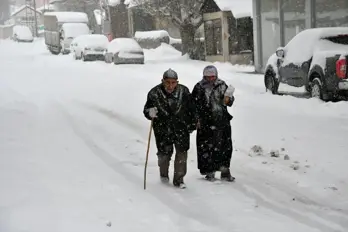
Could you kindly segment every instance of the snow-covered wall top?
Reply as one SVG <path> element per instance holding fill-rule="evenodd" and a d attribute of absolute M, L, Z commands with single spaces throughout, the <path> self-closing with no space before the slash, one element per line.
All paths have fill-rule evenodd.
<path fill-rule="evenodd" d="M 130 7 L 138 5 L 136 3 L 136 0 L 125 0 L 125 1 L 124 3 Z M 115 6 L 121 3 L 121 0 L 109 0 L 109 5 L 111 6 Z"/>
<path fill-rule="evenodd" d="M 163 30 L 156 30 L 152 31 L 136 31 L 134 37 L 138 39 L 153 39 L 160 38 L 169 37 L 169 33 L 167 31 Z"/>
<path fill-rule="evenodd" d="M 66 22 L 77 23 L 79 22 L 84 23 L 88 23 L 88 17 L 86 13 L 80 12 L 47 12 L 43 15 L 52 15 L 57 17 L 58 22 L 62 23 Z"/>
<path fill-rule="evenodd" d="M 252 17 L 252 0 L 214 0 L 222 12 L 223 11 L 231 11 L 233 14 L 235 18 L 250 17 Z"/>

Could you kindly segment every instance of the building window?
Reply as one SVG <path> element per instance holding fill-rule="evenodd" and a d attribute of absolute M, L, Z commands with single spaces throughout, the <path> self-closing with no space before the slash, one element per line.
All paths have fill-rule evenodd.
<path fill-rule="evenodd" d="M 315 0 L 315 3 L 316 27 L 342 27 L 340 26 L 347 27 L 348 25 L 348 1 L 346 0 Z"/>
<path fill-rule="evenodd" d="M 307 0 L 283 0 L 283 3 L 281 7 L 282 8 L 284 23 L 283 21 L 284 31 L 284 39 L 285 45 L 296 35 L 300 32 L 307 28 L 310 28 L 310 19 L 311 21 L 310 13 L 309 4 L 306 4 Z"/>
<path fill-rule="evenodd" d="M 260 0 L 261 27 L 262 47 L 262 67 L 264 68 L 269 58 L 276 50 L 280 45 L 280 26 L 279 11 L 278 9 L 279 5 L 278 0 Z"/>
<path fill-rule="evenodd" d="M 245 17 L 236 19 L 235 20 L 233 16 L 228 18 L 229 32 L 229 54 L 233 55 L 235 54 L 239 54 L 247 52 L 253 52 L 253 23 L 251 18 L 249 17 Z"/>
<path fill-rule="evenodd" d="M 221 19 L 214 19 L 216 20 L 212 20 L 206 21 L 204 25 L 205 31 L 206 54 L 209 56 L 216 55 L 222 55 L 222 30 Z"/>

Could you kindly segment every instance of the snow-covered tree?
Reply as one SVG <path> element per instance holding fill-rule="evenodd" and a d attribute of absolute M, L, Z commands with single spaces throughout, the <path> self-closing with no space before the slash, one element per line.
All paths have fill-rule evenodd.
<path fill-rule="evenodd" d="M 182 50 L 183 54 L 189 54 L 190 57 L 194 57 L 195 39 L 195 34 L 197 30 L 203 23 L 203 18 L 200 9 L 202 7 L 204 0 L 133 0 L 139 5 L 137 6 L 141 8 L 152 15 L 159 17 L 165 17 L 170 19 L 180 30 L 181 37 L 182 41 Z"/>

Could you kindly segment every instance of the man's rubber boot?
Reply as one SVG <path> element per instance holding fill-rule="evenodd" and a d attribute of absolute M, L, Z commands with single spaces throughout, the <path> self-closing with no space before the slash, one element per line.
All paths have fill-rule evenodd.
<path fill-rule="evenodd" d="M 171 160 L 170 156 L 158 156 L 158 164 L 160 172 L 160 178 L 162 182 L 167 183 L 169 182 L 169 172 L 170 158 Z"/>
<path fill-rule="evenodd" d="M 187 172 L 187 151 L 183 152 L 177 152 L 176 155 L 174 165 L 174 172 L 173 185 L 177 187 L 184 188 L 186 187 L 184 183 L 184 178 Z"/>

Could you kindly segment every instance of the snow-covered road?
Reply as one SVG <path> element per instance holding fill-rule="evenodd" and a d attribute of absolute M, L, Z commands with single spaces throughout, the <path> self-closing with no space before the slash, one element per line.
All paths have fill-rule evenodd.
<path fill-rule="evenodd" d="M 314 99 L 297 98 L 292 96 L 274 96 L 264 91 L 262 75 L 242 73 L 251 68 L 233 66 L 226 64 L 217 64 L 221 77 L 236 87 L 236 102 L 230 112 L 235 116 L 232 122 L 234 146 L 232 173 L 238 180 L 234 183 L 212 183 L 203 181 L 196 168 L 195 132 L 191 137 L 191 149 L 189 153 L 189 167 L 186 182 L 188 187 L 185 191 L 165 186 L 159 183 L 154 139 L 151 144 L 147 190 L 143 191 L 143 172 L 149 123 L 143 116 L 142 111 L 148 90 L 160 81 L 163 72 L 170 67 L 178 71 L 180 82 L 191 88 L 201 77 L 202 68 L 208 63 L 188 60 L 169 47 L 163 46 L 155 50 L 146 51 L 147 64 L 115 66 L 103 63 L 74 61 L 71 56 L 53 56 L 45 48 L 43 41 L 39 40 L 32 44 L 20 44 L 9 41 L 0 41 L 0 232 L 99 232 L 103 231 L 200 232 L 260 232 L 264 231 L 301 232 L 344 232 L 348 231 L 348 115 L 348 102 L 324 103 Z M 249 153 L 254 144 L 263 147 L 262 154 Z M 281 156 L 276 158 L 269 155 L 270 150 L 279 150 Z M 291 160 L 283 160 L 286 154 Z"/>

